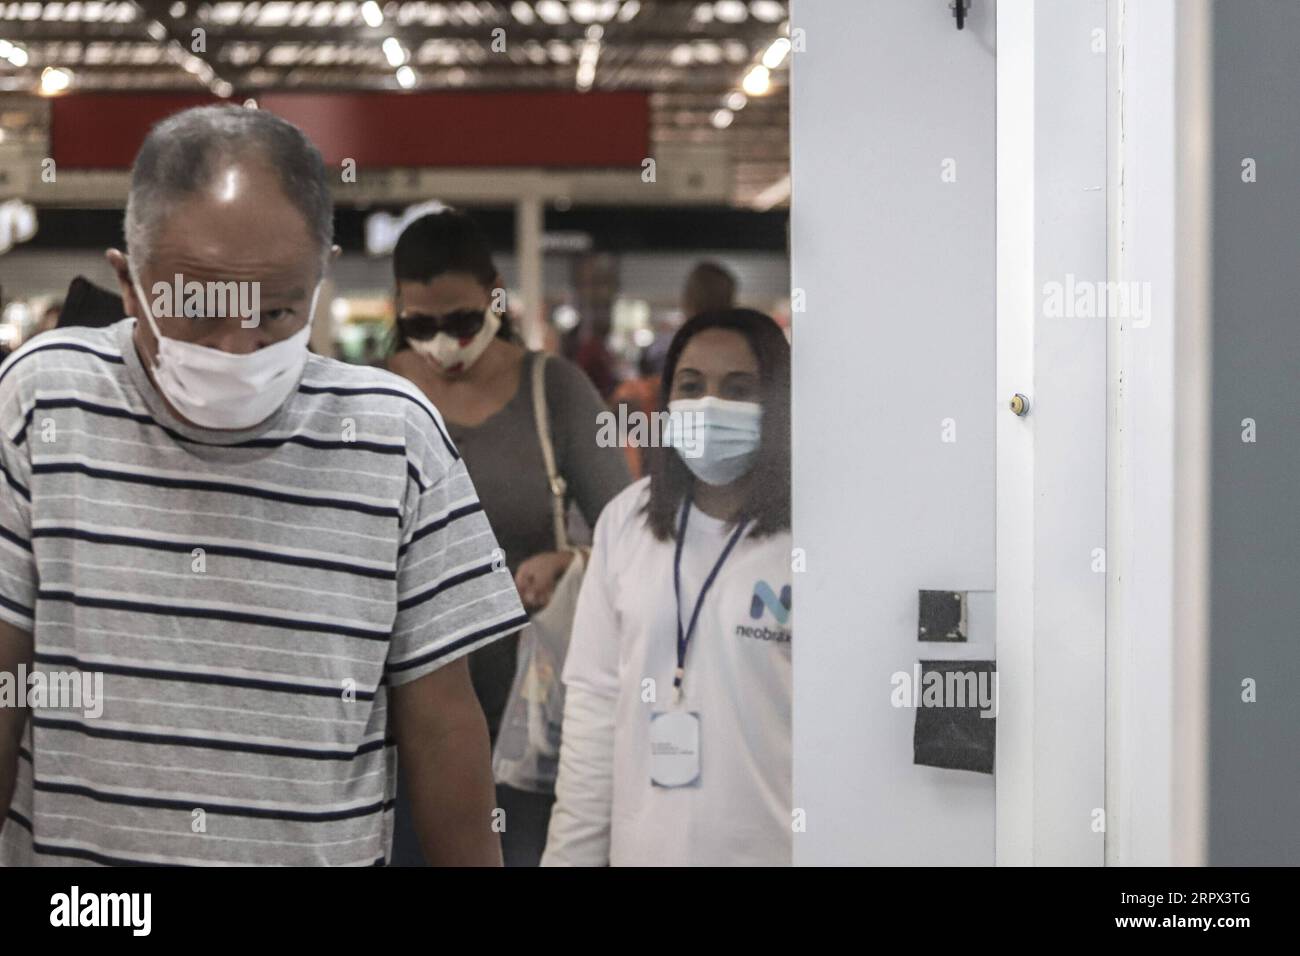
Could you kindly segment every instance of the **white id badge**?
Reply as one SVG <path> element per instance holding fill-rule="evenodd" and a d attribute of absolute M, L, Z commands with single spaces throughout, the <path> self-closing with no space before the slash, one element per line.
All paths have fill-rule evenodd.
<path fill-rule="evenodd" d="M 680 710 L 652 712 L 650 726 L 651 780 L 653 785 L 667 788 L 687 786 L 697 783 L 700 775 L 700 719 L 698 713 Z"/>

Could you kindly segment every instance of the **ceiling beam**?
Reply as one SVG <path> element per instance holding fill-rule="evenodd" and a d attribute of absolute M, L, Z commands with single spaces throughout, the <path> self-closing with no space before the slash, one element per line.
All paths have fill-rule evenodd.
<path fill-rule="evenodd" d="M 168 3 L 137 2 L 137 6 L 149 9 L 145 19 L 158 19 L 175 37 L 188 39 L 196 27 L 205 29 L 209 43 L 244 42 L 248 43 L 369 42 L 380 43 L 385 37 L 396 36 L 406 44 L 419 44 L 427 40 L 476 41 L 487 47 L 492 41 L 491 31 L 497 26 L 505 27 L 507 46 L 533 41 L 545 43 L 554 40 L 576 42 L 585 39 L 586 28 L 575 24 L 555 25 L 488 24 L 471 27 L 450 25 L 436 26 L 387 24 L 377 29 L 366 26 L 261 26 L 238 23 L 223 25 L 192 18 L 172 19 L 167 12 Z M 663 29 L 639 31 L 634 24 L 607 25 L 601 43 L 608 46 L 674 46 L 696 40 L 716 42 L 740 41 L 755 49 L 774 39 L 778 28 L 770 24 L 710 25 L 687 32 Z M 145 20 L 127 23 L 0 20 L 0 34 L 13 42 L 91 42 L 107 40 L 149 42 Z"/>
<path fill-rule="evenodd" d="M 446 65 L 411 62 L 412 66 L 425 82 L 444 81 L 451 70 L 462 69 L 466 80 L 458 86 L 466 91 L 480 88 L 572 88 L 574 65 L 539 66 L 519 64 L 483 66 L 470 63 Z M 647 65 L 622 68 L 623 80 L 617 84 L 604 84 L 599 72 L 595 89 L 652 89 L 665 92 L 698 92 L 711 88 L 719 95 L 734 88 L 739 78 L 739 71 L 734 67 L 679 67 Z M 290 73 L 301 71 L 317 75 L 324 74 L 328 82 L 342 86 L 365 76 L 392 78 L 393 71 L 384 60 L 369 63 L 321 64 L 305 62 L 281 65 L 247 65 L 219 64 L 220 76 L 238 87 L 252 72 L 269 76 L 272 83 L 285 81 Z M 136 73 L 170 70 L 180 79 L 195 79 L 164 56 L 154 63 L 113 63 L 59 62 L 79 74 L 92 75 L 119 74 L 126 76 Z M 19 77 L 51 64 L 34 59 L 29 67 L 12 72 Z M 704 108 L 696 105 L 671 104 L 666 109 Z M 774 84 L 773 97 L 782 88 Z"/>
<path fill-rule="evenodd" d="M 203 52 L 193 50 L 193 31 L 182 25 L 181 21 L 173 20 L 168 13 L 170 5 L 169 0 L 135 0 L 134 4 L 146 21 L 140 26 L 147 33 L 149 20 L 157 21 L 167 33 L 167 39 L 160 41 L 154 41 L 170 47 L 173 42 L 178 43 L 186 55 L 195 56 L 204 63 L 211 72 L 211 82 L 224 80 L 217 68 L 217 51 L 209 47 L 205 39 Z M 202 77 L 200 80 L 206 88 L 210 81 Z"/>

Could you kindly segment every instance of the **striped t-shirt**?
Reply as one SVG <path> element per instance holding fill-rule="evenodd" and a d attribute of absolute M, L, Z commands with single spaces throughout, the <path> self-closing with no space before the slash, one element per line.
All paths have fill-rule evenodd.
<path fill-rule="evenodd" d="M 46 332 L 7 359 L 0 374 L 0 618 L 33 634 L 35 672 L 102 674 L 103 707 L 34 708 L 19 754 L 17 788 L 0 836 L 0 864 L 383 864 L 390 854 L 397 749 L 387 724 L 387 687 L 411 681 L 523 625 L 526 617 L 466 470 L 431 403 L 411 384 L 387 372 L 310 356 L 296 393 L 266 423 L 238 432 L 198 429 L 169 413 L 132 346 L 133 318 L 104 329 Z"/>

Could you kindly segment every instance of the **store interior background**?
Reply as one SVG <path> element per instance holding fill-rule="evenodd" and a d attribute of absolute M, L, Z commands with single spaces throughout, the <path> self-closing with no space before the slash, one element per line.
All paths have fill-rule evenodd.
<path fill-rule="evenodd" d="M 329 315 L 319 316 L 312 347 L 354 362 L 380 362 L 392 316 L 390 247 L 404 212 L 437 201 L 471 211 L 489 233 L 514 313 L 528 342 L 571 354 L 596 337 L 606 342 L 616 377 L 634 377 L 642 350 L 665 339 L 680 320 L 680 293 L 687 274 L 698 260 L 715 260 L 737 276 L 740 302 L 789 323 L 788 196 L 788 49 L 775 41 L 789 33 L 787 3 L 770 0 L 674 3 L 627 0 L 541 0 L 537 2 L 301 3 L 0 3 L 0 343 L 12 349 L 31 336 L 77 274 L 117 292 L 102 251 L 119 245 L 130 155 L 153 117 L 193 103 L 258 100 L 263 108 L 312 117 L 304 126 L 340 175 L 335 191 L 337 260 Z M 344 181 L 344 160 L 357 157 L 354 180 Z M 202 29 L 205 50 L 191 53 L 195 29 Z M 53 158 L 53 182 L 41 164 Z"/>
<path fill-rule="evenodd" d="M 449 97 L 462 120 L 500 109 L 490 134 L 449 122 L 431 98 L 425 125 L 399 128 L 432 148 L 475 162 L 359 163 L 356 182 L 338 184 L 337 264 L 331 310 L 314 345 L 369 362 L 391 317 L 391 272 L 381 246 L 366 248 L 411 206 L 436 199 L 472 210 L 485 227 L 530 343 L 572 351 L 602 339 L 627 377 L 644 349 L 680 321 L 680 288 L 692 264 L 713 259 L 737 275 L 740 301 L 790 324 L 792 286 L 805 298 L 812 330 L 794 351 L 796 540 L 810 557 L 799 583 L 800 626 L 810 636 L 795 649 L 795 800 L 809 815 L 796 863 L 992 863 L 998 859 L 999 812 L 1016 811 L 1008 793 L 1033 788 L 1035 777 L 990 777 L 912 764 L 912 715 L 889 706 L 888 676 L 917 657 L 915 603 L 920 588 L 969 590 L 972 606 L 972 656 L 996 658 L 1008 674 L 1007 633 L 997 633 L 993 588 L 1005 608 L 1006 571 L 997 565 L 998 504 L 1024 480 L 1001 480 L 997 447 L 1006 397 L 997 384 L 997 18 L 1043 10 L 1035 25 L 1040 103 L 1090 95 L 1089 128 L 1104 142 L 1105 58 L 1085 67 L 1096 87 L 1074 86 L 1047 44 L 1083 37 L 1124 7 L 1162 30 L 1129 60 L 1156 174 L 1131 196 L 1174 201 L 1175 40 L 1192 7 L 1206 8 L 1213 37 L 1212 557 L 1197 586 L 1213 594 L 1208 700 L 1194 712 L 1179 711 L 1171 693 L 1178 656 L 1193 643 L 1173 622 L 1191 598 L 1171 586 L 1178 551 L 1172 512 L 1142 511 L 1129 538 L 1107 542 L 1147 575 L 1123 624 L 1076 616 L 1033 637 L 1040 675 L 1036 757 L 1045 795 L 1036 814 L 1021 814 L 1041 846 L 1036 862 L 1161 864 L 1179 858 L 1169 807 L 1184 789 L 1169 769 L 1174 732 L 1201 721 L 1205 805 L 1201 860 L 1215 864 L 1295 863 L 1300 414 L 1293 412 L 1298 346 L 1300 6 L 1274 0 L 975 1 L 965 30 L 955 29 L 949 0 L 536 0 L 536 2 L 323 3 L 0 3 L 0 341 L 15 347 L 78 274 L 113 288 L 102 250 L 119 243 L 127 170 L 59 164 L 55 183 L 41 179 L 59 109 L 81 97 L 379 97 L 378 116 L 424 97 Z M 1166 505 L 1180 468 L 1170 436 L 1187 408 L 1174 401 L 1180 320 L 1134 342 L 1155 372 L 1131 411 L 1147 436 L 1164 436 L 1137 447 L 1131 487 L 1141 500 Z M 1103 656 L 1126 626 L 1134 635 L 1132 706 L 1117 721 L 1106 696 Z M 1133 803 L 1104 837 L 1089 828 L 1104 777 Z M 1133 219 L 1151 256 L 1172 256 L 1173 235 L 1155 205 Z M 1087 652 L 1088 712 L 1062 710 L 1054 692 L 1081 686 L 1077 653 Z M 352 150 L 383 148 L 382 137 L 348 141 L 348 124 L 308 131 Z M 1081 132 L 1070 110 L 1045 107 L 1039 132 Z M 1098 437 L 1113 420 L 1099 375 L 1089 380 Z M 1114 597 L 1115 578 L 1086 577 L 1090 608 Z M 1258 705 L 1240 706 L 1244 676 L 1268 679 Z M 1260 443 L 1242 448 L 1241 419 L 1260 409 Z M 566 116 L 563 135 L 548 135 L 542 95 Z M 959 189 L 939 180 L 940 160 L 960 156 Z M 956 410 L 962 440 L 942 444 L 937 425 Z M 1245 191 L 1242 156 L 1262 158 L 1260 183 Z M 809 52 L 791 54 L 777 42 L 798 27 Z M 1061 548 L 1047 537 L 1025 562 L 1042 564 Z M 199 25 L 208 39 L 200 56 L 181 45 Z M 1010 729 L 1021 708 L 1008 697 L 999 727 Z M 1066 230 L 1039 230 L 1040 255 Z M 1052 736 L 1084 727 L 1092 744 Z M 1088 488 L 1106 490 L 1101 468 L 1087 472 Z M 1105 260 L 1106 233 L 1086 251 Z M 792 142 L 789 74 L 796 59 Z M 505 30 L 506 50 L 492 49 L 493 30 Z"/>

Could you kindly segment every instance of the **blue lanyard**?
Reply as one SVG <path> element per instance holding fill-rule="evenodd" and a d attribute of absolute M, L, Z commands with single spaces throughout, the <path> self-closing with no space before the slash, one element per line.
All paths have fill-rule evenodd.
<path fill-rule="evenodd" d="M 698 597 L 687 628 L 683 631 L 681 620 L 680 566 L 688 517 L 691 506 L 691 499 L 689 494 L 683 503 L 681 517 L 678 524 L 674 563 L 674 586 L 676 601 L 677 645 L 677 664 L 673 684 L 677 700 L 681 699 L 685 659 L 688 646 L 695 629 L 704 599 L 723 565 L 748 526 L 748 519 L 742 518 L 704 582 Z"/>

